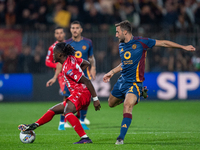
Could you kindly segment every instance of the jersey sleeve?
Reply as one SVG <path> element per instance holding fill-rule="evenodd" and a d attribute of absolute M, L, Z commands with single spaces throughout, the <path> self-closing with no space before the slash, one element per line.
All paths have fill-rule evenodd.
<path fill-rule="evenodd" d="M 75 65 L 71 65 L 70 69 L 66 71 L 66 75 L 70 78 L 76 81 L 77 82 L 79 82 L 80 78 L 83 76 L 83 72 L 81 68 L 78 63 L 73 64 Z"/>
<path fill-rule="evenodd" d="M 76 58 L 77 62 L 79 65 L 80 66 L 82 64 L 83 60 L 82 58 Z"/>
<path fill-rule="evenodd" d="M 156 40 L 154 39 L 148 38 L 143 38 L 141 41 L 149 48 L 153 48 L 151 47 L 155 46 Z"/>
<path fill-rule="evenodd" d="M 48 67 L 52 68 L 56 68 L 57 64 L 57 63 L 54 62 L 53 55 L 53 47 L 51 47 L 53 46 L 49 47 L 47 55 L 45 61 L 45 65 Z"/>

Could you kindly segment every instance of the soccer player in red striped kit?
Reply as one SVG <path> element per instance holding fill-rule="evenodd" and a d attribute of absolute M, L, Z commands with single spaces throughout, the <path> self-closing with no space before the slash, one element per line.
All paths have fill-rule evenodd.
<path fill-rule="evenodd" d="M 67 98 L 62 102 L 54 106 L 47 111 L 39 120 L 34 123 L 30 124 L 22 124 L 18 126 L 18 129 L 22 131 L 28 131 L 33 130 L 42 125 L 48 122 L 57 114 L 64 114 L 65 117 L 73 127 L 74 129 L 81 138 L 81 140 L 73 144 L 79 144 L 92 143 L 92 140 L 88 137 L 78 119 L 78 118 L 73 114 L 82 109 L 89 106 L 91 95 L 93 98 L 93 104 L 95 108 L 96 111 L 101 109 L 100 108 L 100 102 L 98 98 L 95 90 L 90 80 L 84 76 L 83 70 L 84 70 L 89 66 L 89 62 L 81 58 L 77 58 L 74 56 L 75 52 L 74 48 L 70 45 L 65 43 L 66 42 L 62 42 L 55 45 L 54 50 L 54 58 L 56 62 L 61 62 L 59 63 L 63 65 L 57 65 L 57 70 L 62 70 L 62 72 L 68 88 L 70 92 L 70 96 Z M 56 82 L 56 78 L 51 78 L 47 83 L 47 84 L 51 85 Z"/>

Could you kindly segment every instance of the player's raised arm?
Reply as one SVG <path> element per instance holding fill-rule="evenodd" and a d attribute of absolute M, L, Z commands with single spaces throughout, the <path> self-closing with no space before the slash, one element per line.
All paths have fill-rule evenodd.
<path fill-rule="evenodd" d="M 156 40 L 156 42 L 155 46 L 168 47 L 175 48 L 179 48 L 183 49 L 187 51 L 194 51 L 197 49 L 191 45 L 186 45 L 188 46 L 181 45 L 171 41 L 165 40 Z"/>
<path fill-rule="evenodd" d="M 53 78 L 49 80 L 46 84 L 46 87 L 48 87 L 52 85 L 54 83 L 55 83 L 57 78 L 59 74 L 62 70 L 62 64 L 61 63 L 57 63 L 56 70 Z"/>
<path fill-rule="evenodd" d="M 111 77 L 116 73 L 120 72 L 122 63 L 119 64 L 119 65 L 110 71 L 106 74 L 104 75 L 103 80 L 105 83 L 109 82 Z"/>
<path fill-rule="evenodd" d="M 91 64 L 91 66 L 90 73 L 93 79 L 97 78 L 96 77 L 96 62 L 94 56 L 95 55 L 93 55 L 88 58 L 88 59 Z"/>
<path fill-rule="evenodd" d="M 96 112 L 98 110 L 100 110 L 101 106 L 100 107 L 100 102 L 98 98 L 95 90 L 90 80 L 88 79 L 84 76 L 82 76 L 79 81 L 80 82 L 86 85 L 86 86 L 90 92 L 93 98 L 93 104 L 95 108 Z"/>

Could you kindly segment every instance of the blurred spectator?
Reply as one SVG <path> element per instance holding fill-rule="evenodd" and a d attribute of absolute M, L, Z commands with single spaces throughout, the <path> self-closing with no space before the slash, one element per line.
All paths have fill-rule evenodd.
<path fill-rule="evenodd" d="M 5 24 L 5 3 L 4 2 L 0 2 L 0 23 L 1 25 Z"/>
<path fill-rule="evenodd" d="M 200 0 L 198 0 L 198 6 L 194 13 L 195 15 L 195 23 L 199 25 L 200 25 Z"/>
<path fill-rule="evenodd" d="M 63 6 L 62 3 L 57 3 L 55 7 L 55 11 L 54 22 L 58 25 L 62 27 L 69 27 L 71 16 L 70 12 L 65 10 L 63 10 Z"/>
<path fill-rule="evenodd" d="M 18 56 L 17 49 L 14 47 L 10 47 L 8 51 L 6 52 L 8 53 L 4 53 L 5 55 L 3 57 L 3 62 L 4 60 L 3 65 L 3 73 L 15 73 L 17 72 L 18 60 Z"/>
<path fill-rule="evenodd" d="M 26 46 L 23 46 L 22 52 L 19 56 L 18 68 L 18 72 L 23 73 L 29 73 L 30 71 L 31 61 L 32 59 L 31 50 L 30 46 L 24 45 Z"/>
<path fill-rule="evenodd" d="M 177 9 L 178 5 L 178 4 L 169 0 L 170 1 L 166 1 L 165 3 L 166 13 L 164 14 L 163 21 L 163 26 L 166 28 L 171 28 L 175 23 L 178 17 Z"/>
<path fill-rule="evenodd" d="M 42 59 L 41 54 L 38 52 L 36 52 L 32 58 L 30 63 L 30 67 L 29 70 L 30 68 L 30 73 L 35 73 L 33 74 L 41 73 L 46 72 L 44 71 L 46 67 L 45 66 L 45 61 L 44 60 L 46 59 Z"/>
<path fill-rule="evenodd" d="M 7 5 L 7 10 L 5 16 L 5 20 L 7 28 L 8 27 L 13 27 L 11 26 L 15 25 L 16 21 L 16 15 L 15 8 L 15 4 L 14 0 L 8 0 Z"/>

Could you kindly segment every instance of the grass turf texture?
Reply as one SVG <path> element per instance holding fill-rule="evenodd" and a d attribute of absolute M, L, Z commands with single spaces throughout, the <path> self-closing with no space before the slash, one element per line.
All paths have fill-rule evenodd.
<path fill-rule="evenodd" d="M 35 130 L 36 136 L 36 140 L 31 144 L 24 144 L 20 142 L 19 135 L 20 131 L 16 127 L 22 123 L 32 123 L 41 117 L 49 108 L 58 102 L 18 103 L 0 103 L 0 150 L 8 149 L 13 150 L 33 149 L 42 150 L 68 149 L 69 150 L 77 149 L 92 150 L 113 150 L 121 149 L 126 150 L 133 149 L 146 150 L 150 149 L 159 150 L 163 149 L 166 150 L 195 150 L 200 149 L 200 101 L 172 101 L 162 102 L 155 101 L 157 102 L 141 102 L 133 108 L 133 118 L 132 123 L 125 138 L 124 145 L 115 145 L 116 139 L 119 134 L 122 117 L 123 104 L 114 108 L 109 108 L 106 101 L 101 103 L 102 107 L 100 112 L 95 112 L 92 103 L 90 105 L 87 117 L 92 123 L 88 126 L 91 130 L 86 131 L 87 135 L 93 140 L 93 144 L 74 145 L 73 143 L 79 141 L 79 137 L 72 128 L 67 129 L 64 131 L 58 131 L 59 115 L 55 116 L 50 122 L 40 127 Z"/>

